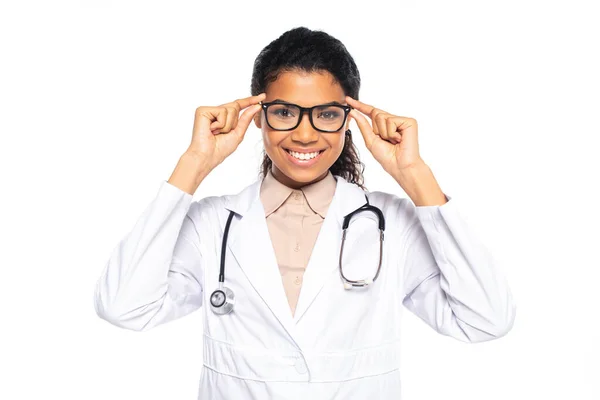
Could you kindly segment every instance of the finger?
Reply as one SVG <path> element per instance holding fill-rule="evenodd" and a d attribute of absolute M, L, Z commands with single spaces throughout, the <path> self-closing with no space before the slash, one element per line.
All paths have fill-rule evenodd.
<path fill-rule="evenodd" d="M 266 94 L 265 93 L 261 93 L 261 94 L 255 96 L 251 96 L 246 98 L 234 100 L 234 101 L 229 104 L 235 105 L 238 107 L 240 111 L 250 106 L 258 103 L 266 98 Z"/>
<path fill-rule="evenodd" d="M 366 117 L 355 109 L 350 111 L 350 115 L 355 119 L 360 130 L 366 145 L 367 149 L 370 149 L 374 140 L 375 140 L 377 136 L 374 132 Z"/>
<path fill-rule="evenodd" d="M 197 131 L 200 137 L 211 133 L 211 117 L 203 113 L 199 115 L 196 119 L 198 122 L 198 129 Z M 196 132 L 196 123 L 194 123 L 193 131 Z M 195 136 L 197 135 L 193 135 L 193 139 Z"/>
<path fill-rule="evenodd" d="M 388 140 L 392 142 L 393 143 L 398 144 L 401 140 L 401 136 L 400 132 L 397 131 L 397 126 L 394 120 L 394 118 L 388 118 L 386 122 L 387 133 L 389 138 Z"/>
<path fill-rule="evenodd" d="M 234 133 L 242 138 L 247 130 L 256 113 L 260 111 L 262 107 L 260 104 L 257 104 L 245 110 L 239 118 L 237 125 L 233 131 Z"/>
<path fill-rule="evenodd" d="M 227 112 L 224 107 L 217 107 L 209 110 L 214 117 L 212 122 L 210 126 L 212 132 L 217 133 L 221 131 L 224 127 L 226 123 Z"/>
<path fill-rule="evenodd" d="M 375 118 L 369 115 L 369 118 L 371 118 L 371 123 L 373 127 L 373 131 L 376 135 L 380 135 L 380 131 L 378 126 L 377 125 Z"/>
<path fill-rule="evenodd" d="M 416 133 L 418 128 L 417 122 L 414 118 L 395 116 L 393 119 L 396 126 L 396 130 L 400 131 L 401 136 L 408 132 L 412 132 Z"/>
<path fill-rule="evenodd" d="M 377 127 L 378 135 L 382 137 L 383 139 L 387 140 L 388 138 L 387 128 L 386 123 L 386 115 L 384 112 L 377 110 L 373 117 L 373 125 Z"/>
<path fill-rule="evenodd" d="M 349 105 L 365 114 L 370 115 L 375 108 L 375 107 L 354 99 L 350 96 L 346 96 L 346 101 L 347 101 Z"/>
<path fill-rule="evenodd" d="M 194 126 L 194 130 L 196 130 L 196 122 L 198 122 L 198 129 L 203 129 L 202 132 L 204 133 L 209 132 L 219 127 L 222 127 L 225 122 L 225 115 L 220 107 L 199 107 L 196 111 Z M 207 129 L 205 123 L 209 124 Z"/>
<path fill-rule="evenodd" d="M 232 128 L 236 126 L 239 112 L 237 108 L 233 107 L 228 107 L 227 109 L 226 107 L 227 113 L 226 118 L 226 122 L 221 132 L 224 133 L 230 132 Z"/>
<path fill-rule="evenodd" d="M 218 110 L 216 108 L 212 109 L 207 108 L 203 108 L 200 112 L 197 112 L 194 121 L 192 140 L 207 136 L 212 134 L 213 129 L 211 127 L 211 123 L 218 123 L 218 121 L 214 121 L 218 114 Z"/>
<path fill-rule="evenodd" d="M 373 132 L 378 135 L 387 140 L 388 136 L 385 119 L 391 115 L 387 112 L 383 110 L 376 108 L 373 106 L 356 100 L 349 96 L 346 96 L 346 101 L 353 107 L 369 117 L 372 121 L 373 128 Z"/>

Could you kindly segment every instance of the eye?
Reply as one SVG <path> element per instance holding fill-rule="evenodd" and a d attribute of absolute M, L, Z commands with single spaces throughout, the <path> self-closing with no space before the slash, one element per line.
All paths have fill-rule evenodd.
<path fill-rule="evenodd" d="M 276 110 L 276 113 L 281 116 L 291 116 L 292 114 L 290 109 L 285 108 L 283 109 Z"/>
<path fill-rule="evenodd" d="M 278 105 L 276 106 L 272 106 L 269 113 L 279 118 L 294 118 L 296 115 L 293 109 L 282 105 Z"/>
<path fill-rule="evenodd" d="M 336 111 L 324 111 L 318 114 L 318 118 L 329 119 L 336 119 L 340 117 L 340 113 Z"/>

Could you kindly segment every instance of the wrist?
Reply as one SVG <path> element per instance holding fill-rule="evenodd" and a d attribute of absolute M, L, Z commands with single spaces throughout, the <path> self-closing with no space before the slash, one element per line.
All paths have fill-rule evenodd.
<path fill-rule="evenodd" d="M 445 204 L 447 200 L 429 166 L 423 162 L 396 172 L 394 177 L 399 184 L 417 207 L 424 206 L 437 206 Z"/>
<path fill-rule="evenodd" d="M 180 158 L 173 172 L 168 180 L 169 183 L 190 194 L 193 195 L 201 183 L 214 167 L 211 167 L 205 159 L 196 154 L 185 152 Z"/>
<path fill-rule="evenodd" d="M 196 170 L 199 174 L 203 174 L 207 175 L 219 164 L 212 161 L 207 157 L 201 154 L 194 152 L 190 150 L 186 150 L 182 155 L 178 161 L 184 164 L 189 168 Z"/>
<path fill-rule="evenodd" d="M 431 171 L 428 165 L 421 159 L 420 161 L 414 163 L 407 167 L 400 169 L 396 170 L 392 175 L 398 183 L 409 181 L 414 181 L 418 177 Z"/>

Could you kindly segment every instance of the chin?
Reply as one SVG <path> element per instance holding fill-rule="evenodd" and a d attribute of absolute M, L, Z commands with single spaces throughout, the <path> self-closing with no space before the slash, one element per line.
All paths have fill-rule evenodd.
<path fill-rule="evenodd" d="M 287 177 L 297 182 L 302 183 L 309 183 L 317 179 L 327 171 L 316 170 L 318 169 L 310 170 L 303 170 L 291 169 L 281 170 Z"/>
<path fill-rule="evenodd" d="M 292 182 L 288 182 L 289 185 L 304 184 L 309 184 L 323 176 L 328 171 L 329 167 L 324 167 L 323 164 L 318 163 L 308 168 L 297 167 L 289 164 L 288 160 L 278 160 L 280 162 L 274 163 L 279 172 L 285 176 L 285 178 Z"/>

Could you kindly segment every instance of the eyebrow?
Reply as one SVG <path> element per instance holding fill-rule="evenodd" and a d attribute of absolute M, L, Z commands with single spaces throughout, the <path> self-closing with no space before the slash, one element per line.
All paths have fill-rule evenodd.
<path fill-rule="evenodd" d="M 345 106 L 345 104 L 343 104 L 337 101 L 331 101 L 331 102 L 320 104 L 318 104 L 318 106 L 337 105 Z M 295 104 L 281 99 L 280 99 L 276 99 L 271 102 L 276 103 Z"/>

